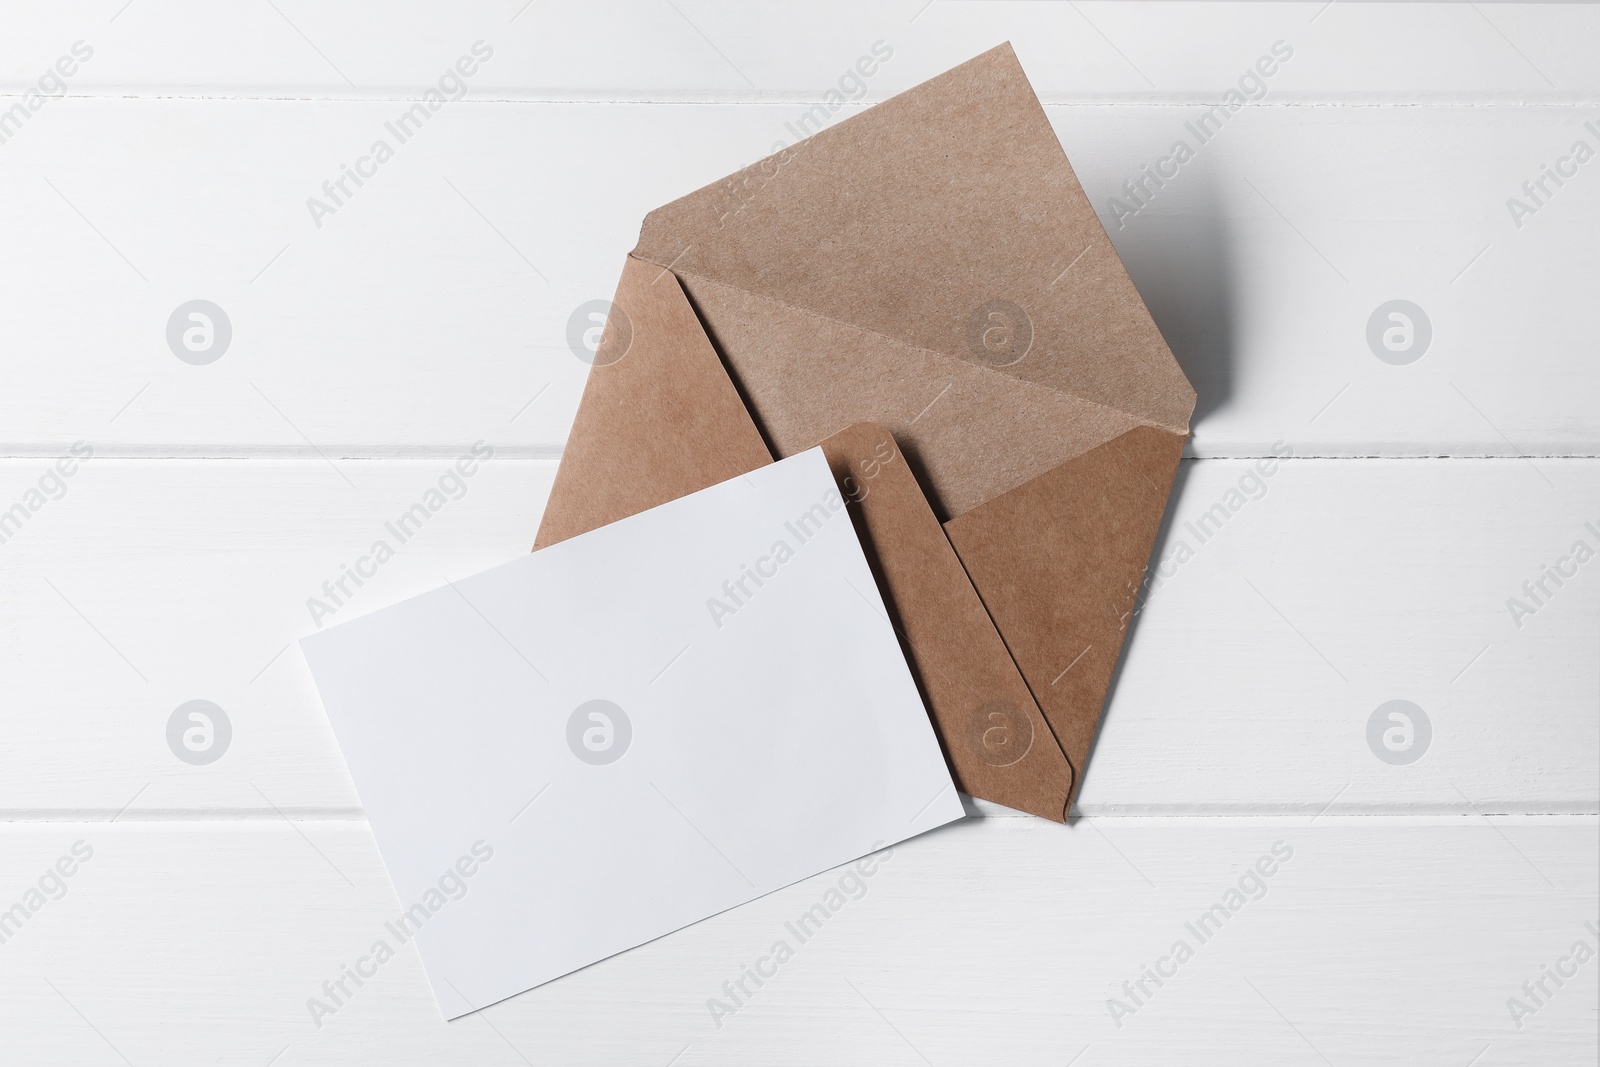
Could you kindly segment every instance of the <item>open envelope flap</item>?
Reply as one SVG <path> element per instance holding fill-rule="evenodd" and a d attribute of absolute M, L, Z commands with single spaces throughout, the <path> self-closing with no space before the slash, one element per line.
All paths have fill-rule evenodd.
<path fill-rule="evenodd" d="M 1063 823 L 1074 772 L 888 430 L 863 422 L 825 439 L 821 445 L 847 502 L 862 545 L 931 714 L 958 787 L 965 793 Z M 863 610 L 875 610 L 863 594 Z"/>
<path fill-rule="evenodd" d="M 1139 427 L 945 524 L 947 534 L 1074 768 L 1084 766 L 1168 496 L 1185 437 L 1150 427 Z"/>
<path fill-rule="evenodd" d="M 772 458 L 673 274 L 631 258 L 626 263 L 534 545 L 538 549 L 772 463 Z"/>
<path fill-rule="evenodd" d="M 634 255 L 678 272 L 696 300 L 695 280 L 704 279 L 1104 406 L 1180 434 L 1186 432 L 1195 397 L 1117 256 L 1009 45 L 1002 45 L 744 170 L 650 213 Z"/>
<path fill-rule="evenodd" d="M 707 280 L 685 276 L 681 280 L 768 444 L 781 456 L 792 455 L 857 422 L 874 422 L 891 431 L 910 459 L 940 519 L 955 516 L 1143 423 L 1129 414 L 1020 379 Z"/>

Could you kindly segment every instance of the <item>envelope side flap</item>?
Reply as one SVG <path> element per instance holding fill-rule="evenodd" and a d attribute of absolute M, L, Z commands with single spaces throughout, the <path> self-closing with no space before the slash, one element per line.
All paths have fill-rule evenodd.
<path fill-rule="evenodd" d="M 674 275 L 630 256 L 627 261 L 534 544 L 535 550 L 770 464 L 771 455 Z"/>
<path fill-rule="evenodd" d="M 1006 44 L 650 214 L 634 254 L 664 266 L 794 304 L 810 312 L 1114 408 L 1176 432 L 1186 432 L 1195 397 L 1105 233 L 1012 50 Z"/>
<path fill-rule="evenodd" d="M 830 436 L 821 444 L 841 488 L 894 625 L 921 688 L 959 788 L 965 793 L 1060 822 L 1064 821 L 1074 772 L 888 430 L 862 422 Z M 863 595 L 863 610 L 876 610 Z"/>
<path fill-rule="evenodd" d="M 1086 761 L 1180 457 L 1185 437 L 1142 425 L 944 524 L 948 537 L 1070 761 L 1080 768 Z"/>
<path fill-rule="evenodd" d="M 890 430 L 908 457 L 940 517 L 954 516 L 1140 424 L 1134 416 L 1023 380 L 998 375 L 963 361 L 697 276 L 685 275 L 680 280 L 770 446 L 782 457 L 793 454 L 856 422 L 876 422 Z"/>

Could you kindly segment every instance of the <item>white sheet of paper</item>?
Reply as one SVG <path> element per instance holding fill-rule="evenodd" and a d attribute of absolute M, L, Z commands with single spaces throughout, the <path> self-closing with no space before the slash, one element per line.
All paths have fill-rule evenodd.
<path fill-rule="evenodd" d="M 390 951 L 414 938 L 446 1019 L 462 1015 L 962 816 L 962 806 L 847 511 L 820 449 L 812 450 L 306 638 L 303 648 L 405 913 L 382 928 Z"/>

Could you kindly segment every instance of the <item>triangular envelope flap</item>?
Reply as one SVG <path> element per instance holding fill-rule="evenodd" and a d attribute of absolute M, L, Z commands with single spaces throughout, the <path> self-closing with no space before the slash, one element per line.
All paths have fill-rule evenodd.
<path fill-rule="evenodd" d="M 969 794 L 1062 823 L 1075 776 L 1071 767 L 889 432 L 877 425 L 859 423 L 827 438 L 821 444 L 847 501 L 863 547 L 932 716 L 959 788 Z M 877 610 L 862 596 L 863 610 Z"/>
<path fill-rule="evenodd" d="M 945 524 L 945 531 L 1073 767 L 1084 766 L 1186 437 L 1145 426 L 1133 430 Z"/>
<path fill-rule="evenodd" d="M 534 544 L 538 549 L 769 464 L 773 460 L 673 274 L 631 257 L 627 261 Z"/>
<path fill-rule="evenodd" d="M 769 445 L 781 456 L 790 456 L 857 422 L 872 422 L 889 429 L 911 460 L 936 513 L 943 519 L 956 515 L 1140 424 L 1130 415 L 867 331 L 747 292 L 686 275 L 680 279 Z"/>
<path fill-rule="evenodd" d="M 723 180 L 657 210 L 646 218 L 635 255 L 677 271 L 757 293 L 846 323 L 1093 401 L 1182 434 L 1195 398 L 1104 232 L 1011 48 L 1005 44 Z"/>

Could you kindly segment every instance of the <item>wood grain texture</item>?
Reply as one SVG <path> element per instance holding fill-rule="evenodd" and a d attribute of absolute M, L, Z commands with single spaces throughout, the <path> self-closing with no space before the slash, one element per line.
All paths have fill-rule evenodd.
<path fill-rule="evenodd" d="M 142 0 L 124 11 L 124 0 L 76 0 L 12 13 L 0 87 L 24 88 L 74 40 L 85 39 L 98 49 L 71 82 L 75 93 L 234 96 L 415 96 L 477 38 L 494 44 L 495 56 L 474 79 L 475 91 L 510 98 L 745 100 L 778 97 L 819 99 L 879 39 L 895 48 L 894 62 L 869 85 L 869 100 L 906 88 L 1010 38 L 1043 99 L 1217 99 L 1276 39 L 1291 43 L 1298 55 L 1276 90 L 1287 97 L 1344 103 L 1352 99 L 1589 100 L 1600 85 L 1588 45 L 1600 27 L 1596 14 L 1582 5 L 1495 3 L 1473 5 L 1344 3 L 1324 12 L 1325 0 L 1290 3 L 1155 2 L 1133 5 L 1095 0 L 1066 4 L 1011 0 L 894 0 L 866 5 L 843 0 L 787 0 L 751 6 L 734 0 L 676 0 L 671 4 L 604 0 L 582 3 L 477 0 L 427 9 L 360 0 L 330 8 L 299 0 L 276 0 L 273 5 Z"/>
<path fill-rule="evenodd" d="M 1592 327 L 1600 163 L 1586 163 L 1519 220 L 1506 204 L 1583 140 L 1600 147 L 1600 9 L 1580 4 L 846 2 L 472 0 L 439 6 L 74 0 L 8 10 L 0 21 L 0 117 L 0 180 L 5 327 L 0 351 L 0 1064 L 981 1064 L 1594 1064 L 1599 1011 L 1594 959 L 1517 1023 L 1507 1005 L 1590 932 L 1600 898 L 1600 562 L 1548 579 L 1578 539 L 1600 546 L 1600 376 Z M 646 211 L 765 155 L 804 124 L 835 121 L 1010 38 L 1113 242 L 1200 396 L 1195 426 L 1081 795 L 1080 817 L 1064 828 L 975 801 L 972 819 L 907 843 L 781 972 L 717 1025 L 708 1006 L 840 877 L 828 873 L 447 1026 L 409 946 L 317 1027 L 306 1001 L 364 954 L 398 907 L 294 639 L 317 627 L 307 603 L 392 533 L 386 525 L 437 488 L 443 503 L 331 616 L 345 619 L 527 550 L 588 369 L 568 340 L 575 309 L 610 294 Z M 495 50 L 449 103 L 318 224 L 307 207 L 479 39 Z M 235 331 L 229 352 L 208 367 L 175 360 L 164 335 L 173 308 L 199 296 L 223 306 Z M 166 748 L 166 717 L 194 697 L 224 706 L 236 732 L 223 760 L 190 767 Z M 1391 766 L 1368 748 L 1367 719 L 1394 698 L 1423 707 L 1434 734 L 1419 762 Z M 1368 347 L 1368 318 L 1395 298 L 1422 306 L 1433 333 L 1422 359 L 1392 366 Z M 1205 945 L 1186 929 L 1279 841 L 1294 853 Z M 1213 137 L 1192 131 L 1277 41 L 1293 51 Z M 1183 937 L 1197 953 L 1118 1024 L 1107 1004 Z M 1182 138 L 1196 152 L 1140 205 L 1127 191 Z M 78 40 L 92 48 L 57 99 L 26 95 Z M 80 840 L 92 851 L 58 898 L 44 874 Z M 457 488 L 439 480 L 479 440 L 496 453 Z M 46 473 L 79 440 L 95 454 L 58 486 Z M 893 57 L 840 86 L 880 40 Z M 14 932 L 3 909 L 29 902 Z"/>
<path fill-rule="evenodd" d="M 331 214 L 313 221 L 306 203 L 364 155 L 405 107 L 389 101 L 55 100 L 6 145 L 0 191 L 14 207 L 0 283 L 12 297 L 11 343 L 42 358 L 16 359 L 0 402 L 0 443 L 10 455 L 58 448 L 80 438 L 133 454 L 418 454 L 481 438 L 528 455 L 552 455 L 565 440 L 588 367 L 569 347 L 569 326 L 582 303 L 609 297 L 646 211 L 765 155 L 799 113 L 795 105 L 456 103 L 447 106 Z M 1518 229 L 1504 201 L 1581 136 L 1600 146 L 1576 107 L 1259 107 L 1242 111 L 1131 218 L 1122 186 L 1156 164 L 1206 111 L 1198 105 L 1084 105 L 1048 109 L 1086 190 L 1199 397 L 1191 455 L 1265 455 L 1280 438 L 1317 455 L 1600 455 L 1600 373 L 1585 318 L 1600 220 L 1600 182 L 1582 173 Z M 164 332 L 175 307 L 199 296 L 221 305 L 234 326 L 227 356 L 200 368 L 173 359 Z M 1393 298 L 1422 306 L 1433 338 L 1417 363 L 1382 363 L 1367 345 L 1368 318 Z"/>
<path fill-rule="evenodd" d="M 1225 1064 L 1470 1062 L 1582 1065 L 1595 1057 L 1596 960 L 1588 963 L 1517 1029 L 1505 1002 L 1589 933 L 1596 883 L 1595 819 L 1315 819 L 1096 818 L 1064 827 L 1035 819 L 964 821 L 899 846 L 806 943 L 784 925 L 839 884 L 840 871 L 821 875 L 448 1025 L 440 1019 L 414 948 L 407 945 L 336 1006 L 321 987 L 368 954 L 400 907 L 362 824 L 231 825 L 65 824 L 0 831 L 0 861 L 20 890 L 80 840 L 94 855 L 3 947 L 0 1008 L 10 1062 L 111 1063 L 290 1063 L 982 1064 Z M 1182 940 L 1194 955 L 1118 1023 L 1107 1003 Z M 784 939 L 795 956 L 737 1006 L 723 989 Z M 1289 857 L 1247 883 L 1233 915 L 1189 930 L 1276 846 Z M 307 1000 L 315 996 L 334 1009 L 317 1027 Z M 714 1020 L 711 997 L 734 1009 Z"/>
<path fill-rule="evenodd" d="M 1514 620 L 1506 602 L 1581 539 L 1600 549 L 1600 461 L 1414 460 L 1192 461 L 1184 464 L 1079 801 L 1084 813 L 1350 812 L 1593 812 L 1599 786 L 1600 560 L 1585 565 L 1534 614 Z M 168 811 L 355 810 L 356 800 L 295 640 L 317 630 L 526 552 L 555 464 L 492 458 L 404 545 L 389 526 L 452 469 L 450 460 L 95 460 L 0 549 L 6 623 L 0 654 L 18 714 L 7 730 L 0 810 L 114 813 L 139 794 L 131 814 Z M 162 731 L 176 705 L 199 697 L 220 704 L 234 722 L 234 746 L 220 763 L 195 768 L 174 760 Z M 1433 721 L 1433 744 L 1424 761 L 1400 768 L 1377 761 L 1365 742 L 1366 719 L 1381 702 L 1412 699 Z M 396 553 L 340 605 L 323 587 L 356 565 L 382 539 Z M 0 463 L 0 501 L 19 499 L 40 475 L 38 460 Z M 1061 648 L 1062 670 L 1083 650 Z"/>

